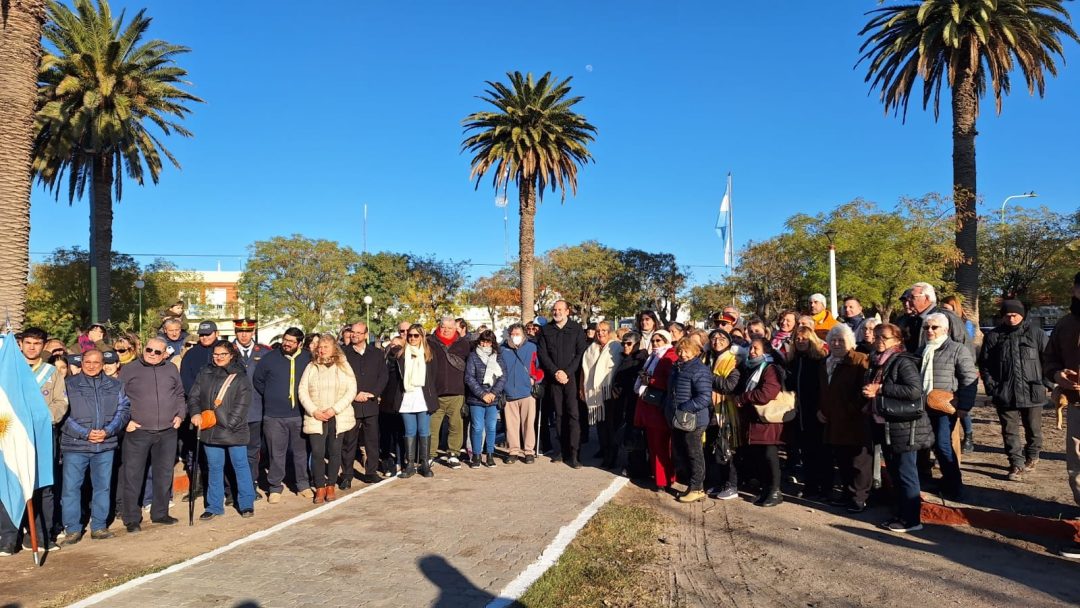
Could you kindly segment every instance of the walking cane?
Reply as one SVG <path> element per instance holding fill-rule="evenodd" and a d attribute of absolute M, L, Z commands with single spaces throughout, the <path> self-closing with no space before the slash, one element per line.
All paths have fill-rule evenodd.
<path fill-rule="evenodd" d="M 40 567 L 41 563 L 39 552 L 39 547 L 36 529 L 36 525 L 32 501 L 32 497 L 26 504 L 28 518 L 30 538 L 31 538 L 31 547 L 35 564 L 35 565 Z"/>
<path fill-rule="evenodd" d="M 190 476 L 192 481 L 188 494 L 189 506 L 189 526 L 193 526 L 194 520 L 195 502 L 198 483 L 198 476 L 199 470 L 198 459 L 201 436 L 201 428 L 197 426 L 196 443 L 194 447 L 193 468 Z"/>

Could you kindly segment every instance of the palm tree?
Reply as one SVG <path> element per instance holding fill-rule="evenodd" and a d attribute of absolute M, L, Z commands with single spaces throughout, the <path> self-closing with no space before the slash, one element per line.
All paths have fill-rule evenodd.
<path fill-rule="evenodd" d="M 45 0 L 23 0 L 15 3 L 0 2 L 0 89 L 0 236 L 0 324 L 8 317 L 15 328 L 21 327 L 24 317 L 29 264 L 31 166 L 37 73 L 42 50 L 40 42 L 45 16 Z"/>
<path fill-rule="evenodd" d="M 939 116 L 942 84 L 947 82 L 951 97 L 953 128 L 953 193 L 956 219 L 955 242 L 963 257 L 956 270 L 956 280 L 967 314 L 977 325 L 979 274 L 977 244 L 975 136 L 980 100 L 990 86 L 998 114 L 1001 110 L 1003 97 L 1011 91 L 1010 73 L 1018 66 L 1030 93 L 1045 94 L 1045 73 L 1057 75 L 1055 56 L 1064 59 L 1062 37 L 1078 40 L 1062 0 L 925 0 L 921 3 L 881 8 L 866 13 L 873 16 L 859 34 L 869 36 L 860 48 L 860 62 L 869 61 L 866 77 L 871 89 L 880 89 L 886 112 L 905 113 L 917 76 L 923 79 L 922 95 L 924 110 L 932 101 L 936 120 Z"/>
<path fill-rule="evenodd" d="M 90 187 L 91 321 L 108 320 L 110 313 L 113 195 L 120 201 L 124 174 L 142 186 L 146 172 L 154 183 L 158 183 L 164 155 L 177 169 L 181 165 L 146 125 L 152 122 L 165 136 L 174 133 L 189 138 L 192 134 L 177 122 L 191 112 L 184 103 L 203 101 L 180 88 L 188 72 L 174 64 L 174 57 L 190 49 L 158 40 L 142 41 L 151 21 L 141 9 L 125 27 L 123 12 L 114 20 L 107 0 L 98 0 L 96 9 L 90 0 L 74 0 L 74 11 L 54 0 L 48 0 L 49 23 L 43 35 L 56 48 L 43 57 L 40 70 L 33 172 L 58 197 L 65 172 L 70 205 L 83 196 L 87 183 Z"/>
<path fill-rule="evenodd" d="M 465 133 L 474 132 L 463 141 L 462 150 L 473 154 L 470 180 L 475 176 L 477 189 L 484 174 L 493 170 L 493 187 L 505 191 L 512 180 L 518 188 L 520 213 L 519 256 L 522 323 L 534 317 L 534 256 L 535 242 L 534 225 L 538 192 L 541 203 L 545 189 L 560 190 L 564 202 L 567 188 L 576 195 L 578 166 L 594 160 L 586 146 L 595 139 L 596 128 L 572 109 L 583 97 L 569 97 L 571 77 L 556 83 L 549 72 L 539 79 L 513 71 L 507 74 L 509 85 L 487 81 L 489 88 L 481 98 L 498 110 L 472 113 L 463 120 Z"/>

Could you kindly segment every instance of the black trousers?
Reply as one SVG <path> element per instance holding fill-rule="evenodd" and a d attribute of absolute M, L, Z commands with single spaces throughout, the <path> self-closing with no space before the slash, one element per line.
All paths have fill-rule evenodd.
<path fill-rule="evenodd" d="M 1010 466 L 1024 468 L 1026 461 L 1037 460 L 1040 456 L 1042 445 L 1042 407 L 1030 407 L 1015 409 L 998 409 L 997 412 L 1001 423 L 1003 439 Z M 1024 440 L 1021 439 L 1021 426 L 1024 433 Z"/>
<path fill-rule="evenodd" d="M 342 435 L 342 446 L 341 469 L 343 476 L 354 475 L 354 461 L 356 460 L 361 436 L 366 457 L 364 464 L 364 471 L 366 475 L 373 476 L 377 474 L 380 451 L 379 415 L 361 417 L 358 411 L 356 416 L 357 426 Z"/>
<path fill-rule="evenodd" d="M 152 473 L 152 501 L 150 513 L 152 521 L 168 517 L 169 502 L 173 480 L 173 467 L 176 461 L 177 443 L 177 430 L 172 428 L 155 431 L 145 430 L 140 428 L 126 434 L 123 445 L 122 484 L 122 519 L 125 524 L 133 524 L 142 522 L 141 505 L 141 495 L 145 484 L 148 458 Z"/>
<path fill-rule="evenodd" d="M 312 485 L 318 489 L 336 483 L 337 476 L 341 463 L 341 452 L 342 436 L 336 433 L 336 418 L 331 418 L 329 421 L 322 423 L 322 435 L 309 435 L 311 447 L 311 469 Z"/>
<path fill-rule="evenodd" d="M 873 455 L 872 448 L 868 446 L 832 446 L 832 452 L 841 475 L 841 479 L 845 496 L 860 504 L 865 504 L 869 496 L 873 479 Z"/>
<path fill-rule="evenodd" d="M 262 421 L 258 422 L 249 422 L 249 442 L 247 446 L 247 457 L 251 473 L 252 482 L 257 492 L 259 485 L 260 462 L 262 455 Z"/>
<path fill-rule="evenodd" d="M 704 490 L 705 466 L 703 443 L 704 428 L 687 432 L 676 429 L 672 430 L 673 447 L 680 460 L 685 463 L 689 473 L 688 491 Z"/>
<path fill-rule="evenodd" d="M 555 416 L 555 411 L 553 403 L 553 390 L 546 385 L 543 396 L 542 401 L 538 404 L 539 410 L 538 416 L 539 422 L 539 428 L 537 438 L 539 449 L 539 453 L 545 453 L 553 449 L 553 444 L 550 432 L 550 427 Z"/>
<path fill-rule="evenodd" d="M 622 400 L 617 398 L 604 401 L 605 419 L 597 424 L 597 433 L 602 453 L 604 464 L 611 465 L 617 461 L 619 449 L 616 441 L 617 433 L 623 421 L 623 405 Z"/>
<path fill-rule="evenodd" d="M 772 492 L 779 492 L 781 478 L 778 445 L 759 445 L 754 447 L 758 448 L 760 461 L 759 460 L 761 479 L 761 485 L 763 493 Z"/>
<path fill-rule="evenodd" d="M 379 412 L 379 455 L 384 471 L 390 473 L 395 472 L 393 465 L 400 461 L 404 451 L 404 423 L 401 415 L 396 413 Z"/>
<path fill-rule="evenodd" d="M 553 381 L 547 386 L 547 390 L 551 395 L 553 407 L 559 431 L 560 447 L 564 461 L 571 461 L 577 459 L 580 446 L 580 418 L 577 394 L 578 388 L 575 374 L 571 375 L 567 383 L 563 384 Z"/>
<path fill-rule="evenodd" d="M 804 494 L 812 494 L 816 493 L 826 495 L 831 493 L 833 486 L 833 458 L 829 447 L 823 443 L 823 426 L 815 422 L 801 421 L 806 423 L 800 428 L 798 435 L 798 448 L 802 464 L 802 478 Z"/>
<path fill-rule="evenodd" d="M 305 439 L 302 433 L 302 418 L 297 417 L 280 418 L 266 417 L 263 422 L 269 456 L 269 462 L 267 478 L 268 491 L 272 493 L 281 493 L 284 487 L 287 459 L 291 455 L 297 492 L 308 489 L 310 485 L 307 468 L 308 454 Z"/>

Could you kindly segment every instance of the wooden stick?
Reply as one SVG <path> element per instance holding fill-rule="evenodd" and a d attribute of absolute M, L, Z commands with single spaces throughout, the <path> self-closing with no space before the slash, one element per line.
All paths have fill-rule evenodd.
<path fill-rule="evenodd" d="M 34 558 L 35 565 L 40 567 L 41 563 L 39 553 L 39 547 L 36 529 L 36 522 L 31 497 L 31 499 L 27 501 L 27 516 L 29 532 L 31 539 L 31 546 Z"/>

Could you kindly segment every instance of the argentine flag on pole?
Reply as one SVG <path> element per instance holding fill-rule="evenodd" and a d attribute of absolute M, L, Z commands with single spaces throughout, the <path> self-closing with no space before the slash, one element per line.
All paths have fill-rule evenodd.
<path fill-rule="evenodd" d="M 715 228 L 718 235 L 724 242 L 724 265 L 730 268 L 734 260 L 733 227 L 733 217 L 731 201 L 732 185 L 732 177 L 730 172 L 727 179 L 727 187 L 721 202 L 718 216 Z"/>
<path fill-rule="evenodd" d="M 51 415 L 31 371 L 19 349 L 14 335 L 9 331 L 0 338 L 0 502 L 16 526 L 22 519 L 27 502 L 35 489 L 53 484 L 53 461 Z"/>

